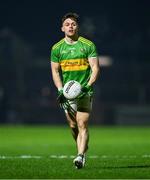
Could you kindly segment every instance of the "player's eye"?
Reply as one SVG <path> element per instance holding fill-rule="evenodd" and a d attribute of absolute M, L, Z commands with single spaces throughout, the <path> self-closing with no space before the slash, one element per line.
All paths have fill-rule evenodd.
<path fill-rule="evenodd" d="M 68 26 L 69 26 L 69 23 L 66 23 L 63 25 Z"/>
<path fill-rule="evenodd" d="M 75 23 L 73 23 L 72 26 L 77 26 L 77 24 Z"/>

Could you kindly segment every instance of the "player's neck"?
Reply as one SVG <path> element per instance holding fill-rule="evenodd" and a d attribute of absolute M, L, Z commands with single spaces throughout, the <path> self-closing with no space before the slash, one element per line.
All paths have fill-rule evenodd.
<path fill-rule="evenodd" d="M 78 39 L 78 35 L 71 37 L 65 36 L 65 39 L 66 43 L 72 44 L 76 43 Z"/>

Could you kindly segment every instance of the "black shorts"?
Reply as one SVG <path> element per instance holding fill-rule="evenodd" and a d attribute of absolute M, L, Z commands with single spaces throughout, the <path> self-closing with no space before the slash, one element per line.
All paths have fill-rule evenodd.
<path fill-rule="evenodd" d="M 92 108 L 92 103 L 93 99 L 92 96 L 91 96 L 87 94 L 88 95 L 86 95 L 79 99 L 69 100 L 68 101 L 71 106 L 75 111 L 84 112 L 91 112 Z M 66 113 L 68 112 L 66 111 L 65 111 Z"/>

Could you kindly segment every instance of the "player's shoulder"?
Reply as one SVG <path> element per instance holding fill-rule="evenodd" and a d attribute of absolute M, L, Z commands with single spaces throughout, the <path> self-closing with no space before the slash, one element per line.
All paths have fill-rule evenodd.
<path fill-rule="evenodd" d="M 87 45 L 90 46 L 94 44 L 92 41 L 84 37 L 80 36 L 79 39 L 80 43 L 81 41 L 82 43 Z"/>
<path fill-rule="evenodd" d="M 65 41 L 64 38 L 62 39 L 56 43 L 52 46 L 52 50 L 54 50 L 60 47 L 64 42 Z"/>

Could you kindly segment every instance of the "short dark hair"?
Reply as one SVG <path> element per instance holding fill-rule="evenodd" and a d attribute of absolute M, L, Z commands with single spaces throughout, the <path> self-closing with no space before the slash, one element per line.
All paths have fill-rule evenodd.
<path fill-rule="evenodd" d="M 64 21 L 68 18 L 72 19 L 76 22 L 78 23 L 78 21 L 79 15 L 75 13 L 71 12 L 70 12 L 66 14 L 62 17 L 62 25 Z"/>

